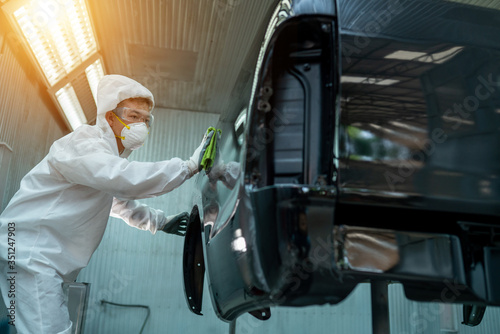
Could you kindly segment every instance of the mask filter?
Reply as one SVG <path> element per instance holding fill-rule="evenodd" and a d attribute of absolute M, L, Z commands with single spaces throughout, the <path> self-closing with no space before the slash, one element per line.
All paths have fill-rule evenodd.
<path fill-rule="evenodd" d="M 144 143 L 149 133 L 149 129 L 144 122 L 132 123 L 127 125 L 114 113 L 113 113 L 120 123 L 124 124 L 124 127 L 121 132 L 121 136 L 115 136 L 121 139 L 123 146 L 127 149 L 134 150 L 140 148 Z"/>
<path fill-rule="evenodd" d="M 121 136 L 123 146 L 127 149 L 134 150 L 140 148 L 144 143 L 149 133 L 149 129 L 147 127 L 145 123 L 139 122 L 141 123 L 134 123 L 130 124 L 122 129 Z"/>

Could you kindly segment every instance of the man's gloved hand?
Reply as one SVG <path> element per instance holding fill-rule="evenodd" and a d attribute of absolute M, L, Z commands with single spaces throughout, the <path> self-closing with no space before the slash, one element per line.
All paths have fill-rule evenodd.
<path fill-rule="evenodd" d="M 190 176 L 192 176 L 200 171 L 201 171 L 201 164 L 202 158 L 208 146 L 213 135 L 214 135 L 214 131 L 211 131 L 207 134 L 205 134 L 199 146 L 194 152 L 193 154 L 187 162 L 187 165 L 190 171 Z"/>
<path fill-rule="evenodd" d="M 216 164 L 213 167 L 207 174 L 208 178 L 209 178 L 210 182 L 215 182 L 220 181 L 228 188 L 232 190 L 237 182 L 241 172 L 240 167 L 240 163 L 232 161 L 228 162 L 227 164 L 221 161 Z"/>
<path fill-rule="evenodd" d="M 166 223 L 161 229 L 163 232 L 177 235 L 182 236 L 184 236 L 186 232 L 188 220 L 189 220 L 189 216 L 188 212 L 183 212 L 176 215 L 174 215 L 166 217 Z"/>

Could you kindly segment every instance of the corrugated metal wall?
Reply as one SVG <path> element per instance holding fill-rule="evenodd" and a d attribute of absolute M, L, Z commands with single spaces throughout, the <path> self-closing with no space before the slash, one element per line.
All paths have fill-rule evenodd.
<path fill-rule="evenodd" d="M 0 189 L 0 211 L 2 211 L 19 187 L 22 177 L 44 157 L 53 141 L 63 136 L 67 130 L 59 126 L 50 110 L 51 105 L 44 102 L 49 96 L 42 96 L 43 92 L 39 83 L 29 78 L 26 72 L 31 66 L 22 67 L 27 64 L 21 64 L 19 60 L 22 56 L 18 57 L 19 44 L 13 43 L 16 39 L 0 30 L 0 142 L 5 144 L 2 149 L 8 150 L 10 158 L 1 160 L 0 166 L 2 170 L 0 174 L 6 177 Z M 6 309 L 0 295 L 0 324 L 6 319 Z"/>
<path fill-rule="evenodd" d="M 370 287 L 368 284 L 360 284 L 344 301 L 336 305 L 329 305 L 294 308 L 289 307 L 283 308 L 271 308 L 271 318 L 264 322 L 258 320 L 249 315 L 244 315 L 237 319 L 236 328 L 236 333 L 241 334 L 260 334 L 264 333 L 281 334 L 328 334 L 332 333 L 347 334 L 367 334 L 371 333 Z"/>
<path fill-rule="evenodd" d="M 26 70 L 33 68 L 28 64 L 21 64 L 18 59 L 23 57 L 16 57 L 16 52 L 21 52 L 17 44 L 11 49 L 10 36 L 0 31 L 0 140 L 12 148 L 12 155 L 6 187 L 0 191 L 5 191 L 3 201 L 0 205 L 2 210 L 18 189 L 21 178 L 46 155 L 51 144 L 57 139 L 63 136 L 67 130 L 62 128 L 55 120 L 53 113 L 49 108 L 56 107 L 44 102 L 49 96 L 41 97 L 45 88 L 27 75 Z"/>
<path fill-rule="evenodd" d="M 406 334 L 458 333 L 463 334 L 475 333 L 476 334 L 487 334 L 500 333 L 500 307 L 487 307 L 483 320 L 479 326 L 475 327 L 466 326 L 461 324 L 463 320 L 462 306 L 457 304 L 424 303 L 411 301 L 406 298 L 401 284 L 391 284 L 389 287 L 391 333 Z M 452 290 L 448 291 L 443 291 L 448 299 L 453 297 Z"/>
<path fill-rule="evenodd" d="M 236 333 L 241 334 L 250 334 L 271 333 L 275 334 L 308 333 L 322 334 L 331 333 L 368 334 L 372 333 L 370 285 L 364 282 L 356 288 L 347 299 L 338 305 L 330 306 L 317 306 L 302 308 L 273 308 L 271 319 L 265 322 L 259 321 L 248 315 L 244 315 L 237 320 Z M 500 333 L 500 307 L 488 307 L 482 322 L 478 327 L 469 327 L 461 324 L 462 318 L 462 305 L 414 302 L 407 299 L 400 284 L 390 284 L 389 290 L 390 324 L 392 334 L 435 334 L 440 333 L 473 334 L 487 334 Z"/>

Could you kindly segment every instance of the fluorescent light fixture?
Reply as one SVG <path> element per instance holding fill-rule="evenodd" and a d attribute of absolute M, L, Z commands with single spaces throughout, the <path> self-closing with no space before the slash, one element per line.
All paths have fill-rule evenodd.
<path fill-rule="evenodd" d="M 104 73 L 100 58 L 94 62 L 94 63 L 87 67 L 85 71 L 88 82 L 95 101 L 96 101 L 97 104 L 97 89 L 99 81 L 103 78 L 104 74 Z"/>
<path fill-rule="evenodd" d="M 50 86 L 55 84 L 84 61 L 97 51 L 97 46 L 84 0 L 67 0 L 63 1 L 49 0 L 31 0 L 14 11 L 14 17 L 26 39 Z"/>
<path fill-rule="evenodd" d="M 389 123 L 392 125 L 409 130 L 410 131 L 422 133 L 427 133 L 427 130 L 419 127 L 396 121 L 390 121 Z"/>
<path fill-rule="evenodd" d="M 401 50 L 396 51 L 385 56 L 384 58 L 389 59 L 416 61 L 426 63 L 433 63 L 440 64 L 452 58 L 461 51 L 464 47 L 454 47 L 441 52 L 433 53 L 428 53 L 411 51 Z"/>
<path fill-rule="evenodd" d="M 370 123 L 369 126 L 375 129 L 388 134 L 391 135 L 404 139 L 414 139 L 415 137 L 411 135 L 394 130 L 386 127 L 382 127 L 382 126 L 376 124 Z"/>
<path fill-rule="evenodd" d="M 55 93 L 55 95 L 60 105 L 63 110 L 70 125 L 73 130 L 85 123 L 87 123 L 87 120 L 73 88 L 69 83 Z"/>
<path fill-rule="evenodd" d="M 458 117 L 450 116 L 444 116 L 443 114 L 442 119 L 448 122 L 463 123 L 461 124 L 470 125 L 474 125 L 475 123 L 474 121 L 470 120 L 466 120 L 462 118 Z"/>
<path fill-rule="evenodd" d="M 401 80 L 388 79 L 374 78 L 358 76 L 342 76 L 341 79 L 341 83 L 358 83 L 362 84 L 379 85 L 386 86 L 394 84 L 399 82 Z"/>
<path fill-rule="evenodd" d="M 428 53 L 421 52 L 407 51 L 403 50 L 399 50 L 385 56 L 384 58 L 388 59 L 409 60 L 417 60 L 417 61 L 422 57 L 426 56 L 427 54 Z"/>
<path fill-rule="evenodd" d="M 98 82 L 104 75 L 102 62 L 98 53 L 98 47 L 87 8 L 86 0 L 10 0 L 0 7 L 5 13 L 18 34 L 24 36 L 26 40 L 25 46 L 32 61 L 38 67 L 48 89 L 49 94 L 65 117 L 68 126 L 73 130 L 87 121 L 74 89 L 71 85 L 72 82 L 79 82 L 84 70 L 95 101 Z"/>

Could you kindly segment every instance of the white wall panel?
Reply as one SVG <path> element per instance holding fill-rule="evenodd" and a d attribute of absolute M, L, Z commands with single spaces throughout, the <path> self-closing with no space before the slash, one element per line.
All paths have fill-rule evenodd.
<path fill-rule="evenodd" d="M 276 307 L 271 309 L 271 318 L 264 322 L 258 320 L 249 315 L 244 315 L 237 319 L 236 328 L 236 333 L 241 334 L 259 334 L 263 333 L 282 334 L 302 333 L 313 334 L 329 334 L 333 333 L 346 334 L 367 334 L 371 333 L 370 287 L 368 284 L 360 284 L 355 289 L 345 300 L 336 305 L 328 305 L 304 307 Z"/>
<path fill-rule="evenodd" d="M 39 83 L 26 73 L 32 66 L 22 67 L 27 64 L 22 64 L 19 59 L 24 58 L 17 53 L 22 52 L 18 44 L 12 42 L 17 41 L 15 35 L 7 35 L 4 31 L 0 31 L 0 141 L 1 145 L 0 170 L 0 212 L 4 209 L 19 187 L 22 177 L 44 157 L 53 141 L 63 136 L 67 130 L 61 127 L 56 121 L 50 108 L 55 106 L 45 102 L 48 98 L 43 91 Z M 0 323 L 4 323 L 7 313 L 0 295 Z"/>
<path fill-rule="evenodd" d="M 48 96 L 44 96 L 44 88 L 35 80 L 27 75 L 27 71 L 33 67 L 22 64 L 18 61 L 24 57 L 16 57 L 16 53 L 22 52 L 17 44 L 8 41 L 14 40 L 11 35 L 4 35 L 5 39 L 0 38 L 0 44 L 4 43 L 1 48 L 0 63 L 0 141 L 12 148 L 12 154 L 7 181 L 5 185 L 3 203 L 0 203 L 0 209 L 4 208 L 10 199 L 18 189 L 21 178 L 47 154 L 50 146 L 55 140 L 67 133 L 67 129 L 61 127 L 56 121 L 53 115 L 58 112 L 48 109 L 56 107 L 47 102 Z M 11 49 L 11 44 L 15 45 Z"/>
<path fill-rule="evenodd" d="M 487 307 L 483 320 L 480 325 L 473 327 L 466 326 L 461 324 L 463 320 L 462 306 L 457 304 L 448 304 L 451 310 L 451 321 L 443 321 L 446 310 L 444 304 L 437 302 L 417 302 L 409 300 L 405 297 L 403 288 L 401 284 L 391 284 L 389 287 L 391 333 L 404 334 L 425 334 L 446 333 L 467 334 L 471 333 L 480 334 L 487 334 L 500 333 L 500 307 Z M 453 297 L 452 292 L 443 290 L 448 299 Z M 449 330 L 442 323 L 451 325 Z"/>

